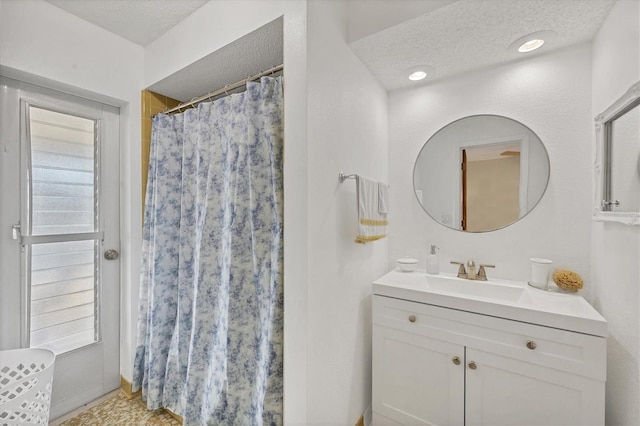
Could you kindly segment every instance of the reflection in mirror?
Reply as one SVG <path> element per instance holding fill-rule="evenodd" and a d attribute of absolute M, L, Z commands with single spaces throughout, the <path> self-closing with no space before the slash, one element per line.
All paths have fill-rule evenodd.
<path fill-rule="evenodd" d="M 632 86 L 626 93 L 601 114 L 596 117 L 597 148 L 596 152 L 595 177 L 594 220 L 603 221 L 614 221 L 629 224 L 640 225 L 640 81 Z"/>
<path fill-rule="evenodd" d="M 640 156 L 640 104 L 636 102 L 631 109 L 609 122 L 610 129 L 607 140 L 610 157 L 609 165 L 610 169 L 606 199 L 613 200 L 619 200 L 616 205 L 610 204 L 611 210 L 626 211 L 640 211 L 640 179 L 638 173 L 637 163 Z"/>
<path fill-rule="evenodd" d="M 414 188 L 416 196 L 422 207 L 433 219 L 450 228 L 470 232 L 484 232 L 498 229 L 514 223 L 532 210 L 544 194 L 549 178 L 549 162 L 546 150 L 539 138 L 529 128 L 514 120 L 505 117 L 492 115 L 477 115 L 463 118 L 443 127 L 427 141 L 419 153 L 414 168 Z"/>

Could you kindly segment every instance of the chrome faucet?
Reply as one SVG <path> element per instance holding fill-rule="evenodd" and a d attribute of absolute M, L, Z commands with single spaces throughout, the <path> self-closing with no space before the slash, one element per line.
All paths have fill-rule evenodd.
<path fill-rule="evenodd" d="M 485 264 L 480 264 L 478 269 L 476 272 L 475 263 L 472 259 L 467 262 L 467 269 L 465 269 L 465 264 L 461 262 L 453 261 L 449 262 L 452 264 L 460 265 L 459 266 L 457 277 L 466 279 L 473 280 L 487 281 L 487 278 L 485 268 L 495 268 L 495 265 Z"/>

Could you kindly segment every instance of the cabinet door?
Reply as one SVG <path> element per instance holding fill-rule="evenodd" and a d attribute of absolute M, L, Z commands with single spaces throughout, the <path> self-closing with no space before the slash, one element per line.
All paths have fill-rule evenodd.
<path fill-rule="evenodd" d="M 604 425 L 604 411 L 602 402 L 604 398 L 604 383 L 578 375 L 471 348 L 466 348 L 466 425 L 503 425 L 507 426 L 526 425 Z"/>
<path fill-rule="evenodd" d="M 418 335 L 379 325 L 374 325 L 373 332 L 373 411 L 401 424 L 408 425 L 462 425 L 464 421 L 464 347 L 444 341 Z M 455 357 L 460 361 L 456 364 Z"/>

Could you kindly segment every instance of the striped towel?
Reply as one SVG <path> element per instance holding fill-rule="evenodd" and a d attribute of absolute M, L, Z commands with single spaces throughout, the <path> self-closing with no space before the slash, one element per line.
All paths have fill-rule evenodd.
<path fill-rule="evenodd" d="M 380 213 L 379 204 L 379 194 L 378 183 L 362 177 L 358 177 L 357 182 L 358 216 L 358 234 L 354 242 L 363 244 L 383 238 L 387 236 L 387 232 L 386 228 L 388 224 L 386 213 Z"/>

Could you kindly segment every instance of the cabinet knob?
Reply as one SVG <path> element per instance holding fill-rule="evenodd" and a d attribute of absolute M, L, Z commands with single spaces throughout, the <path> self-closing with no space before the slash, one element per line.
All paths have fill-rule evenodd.
<path fill-rule="evenodd" d="M 454 356 L 452 359 L 453 364 L 456 365 L 460 365 L 461 363 L 461 361 L 459 357 L 458 356 Z"/>
<path fill-rule="evenodd" d="M 526 342 L 526 347 L 531 350 L 535 350 L 537 346 L 537 345 L 534 341 L 530 340 Z"/>
<path fill-rule="evenodd" d="M 414 315 L 410 315 L 408 318 L 410 322 L 414 323 L 416 320 L 416 316 Z"/>
<path fill-rule="evenodd" d="M 477 364 L 473 361 L 469 362 L 468 365 L 469 369 L 474 370 L 478 369 L 477 368 Z"/>

